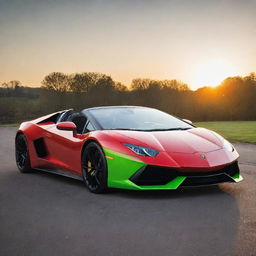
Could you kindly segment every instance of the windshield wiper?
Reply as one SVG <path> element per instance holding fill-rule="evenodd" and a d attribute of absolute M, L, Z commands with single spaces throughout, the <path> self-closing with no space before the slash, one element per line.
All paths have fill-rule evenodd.
<path fill-rule="evenodd" d="M 139 129 L 131 128 L 109 128 L 107 129 L 103 129 L 106 130 L 128 130 L 139 131 L 137 130 L 141 131 Z"/>
<path fill-rule="evenodd" d="M 146 131 L 170 131 L 181 130 L 185 130 L 192 129 L 190 127 L 184 128 L 179 127 L 177 128 L 168 128 L 164 129 L 166 128 L 160 129 L 153 129 L 143 130 Z"/>
<path fill-rule="evenodd" d="M 165 128 L 159 129 L 161 128 L 153 129 L 145 129 L 129 128 L 114 128 L 104 129 L 107 130 L 124 130 L 139 131 L 146 131 L 144 132 L 150 131 L 148 132 L 155 131 L 167 131 L 182 130 L 186 130 L 191 129 L 190 127 L 184 128 L 179 127 L 177 128 Z"/>

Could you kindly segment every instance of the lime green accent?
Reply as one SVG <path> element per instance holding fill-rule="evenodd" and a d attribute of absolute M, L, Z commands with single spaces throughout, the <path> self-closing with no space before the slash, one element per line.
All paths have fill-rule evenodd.
<path fill-rule="evenodd" d="M 106 148 L 103 148 L 105 155 L 112 157 L 114 159 L 106 158 L 107 162 L 108 170 L 108 186 L 111 187 L 129 189 L 138 189 L 140 188 L 129 180 L 129 179 L 135 172 L 147 164 L 131 156 L 119 153 Z"/>
<path fill-rule="evenodd" d="M 126 189 L 137 190 L 166 190 L 177 189 L 186 178 L 187 177 L 182 176 L 178 176 L 170 182 L 164 185 L 153 185 L 143 186 L 139 186 L 135 184 L 129 180 L 120 181 L 116 181 L 109 183 L 111 187 Z"/>
<path fill-rule="evenodd" d="M 147 164 L 134 157 L 117 152 L 111 150 L 106 148 L 103 148 L 105 155 L 112 158 L 106 158 L 108 167 L 108 186 L 114 188 L 128 189 L 137 190 L 166 190 L 177 189 L 182 183 L 186 178 L 185 176 L 179 176 L 174 179 L 168 183 L 164 185 L 157 185 L 139 186 L 135 184 L 129 180 L 131 176 L 135 174 L 138 170 L 147 165 Z M 242 176 L 238 173 L 230 177 L 236 182 L 240 182 L 239 181 L 243 180 Z"/>
<path fill-rule="evenodd" d="M 130 189 L 139 190 L 148 190 L 171 189 L 175 189 L 179 187 L 182 182 L 187 178 L 183 176 L 177 177 L 170 182 L 164 185 L 139 186 L 130 181 L 129 178 L 145 165 L 147 164 L 134 157 L 117 152 L 111 150 L 103 147 L 104 152 L 106 156 L 110 156 L 112 158 L 106 158 L 108 167 L 108 186 L 114 188 Z"/>
<path fill-rule="evenodd" d="M 243 177 L 238 173 L 237 173 L 234 175 L 230 177 L 236 182 L 242 181 L 243 179 Z"/>
<path fill-rule="evenodd" d="M 182 182 L 187 178 L 183 176 L 179 176 L 177 177 L 168 183 L 164 185 L 158 185 L 142 186 L 139 188 L 142 190 L 148 190 L 146 189 L 155 190 L 164 190 L 177 189 L 182 183 Z"/>

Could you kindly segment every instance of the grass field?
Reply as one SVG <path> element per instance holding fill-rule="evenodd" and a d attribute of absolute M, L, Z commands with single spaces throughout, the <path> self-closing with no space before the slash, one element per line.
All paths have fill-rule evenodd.
<path fill-rule="evenodd" d="M 202 127 L 213 130 L 232 142 L 240 142 L 255 143 L 256 145 L 256 121 L 220 121 L 216 122 L 199 122 L 195 123 L 196 126 L 201 127 Z"/>
<path fill-rule="evenodd" d="M 17 123 L 13 123 L 15 124 L 0 124 L 0 127 L 17 127 L 20 125 Z"/>
<path fill-rule="evenodd" d="M 255 143 L 256 145 L 256 121 L 219 121 L 217 122 L 196 122 L 195 125 L 199 127 L 202 127 L 210 129 L 220 134 L 224 137 L 232 142 L 240 142 Z M 20 125 L 18 124 L 0 124 L 0 127 L 17 127 Z"/>

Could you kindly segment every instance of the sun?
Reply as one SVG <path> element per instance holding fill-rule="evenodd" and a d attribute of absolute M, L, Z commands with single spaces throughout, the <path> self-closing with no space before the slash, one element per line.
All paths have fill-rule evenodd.
<path fill-rule="evenodd" d="M 231 76 L 235 76 L 237 74 L 235 68 L 232 64 L 225 60 L 219 59 L 212 59 L 201 63 L 195 68 L 193 83 L 196 88 L 202 87 L 205 86 L 210 86 L 214 87 L 218 85 L 226 78 Z"/>

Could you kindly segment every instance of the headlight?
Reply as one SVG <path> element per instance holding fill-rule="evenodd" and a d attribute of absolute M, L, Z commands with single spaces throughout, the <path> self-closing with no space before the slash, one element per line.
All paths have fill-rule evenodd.
<path fill-rule="evenodd" d="M 125 143 L 123 143 L 123 144 L 137 154 L 143 156 L 151 156 L 151 157 L 155 156 L 160 152 L 158 151 L 150 148 L 144 147 L 143 147 L 131 144 Z"/>
<path fill-rule="evenodd" d="M 223 143 L 223 149 L 224 147 L 227 151 L 232 152 L 234 151 L 234 147 L 230 144 L 232 143 L 230 143 L 226 140 L 224 138 Z"/>

